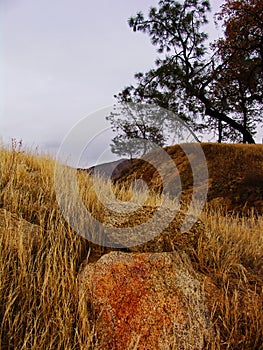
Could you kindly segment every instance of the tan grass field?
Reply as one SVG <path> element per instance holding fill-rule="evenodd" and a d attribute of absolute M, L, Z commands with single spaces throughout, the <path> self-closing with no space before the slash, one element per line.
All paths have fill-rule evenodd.
<path fill-rule="evenodd" d="M 54 170 L 55 162 L 50 157 L 22 151 L 15 141 L 11 147 L 1 147 L 0 152 L 0 285 L 0 349 L 70 349 L 96 349 L 96 324 L 91 310 L 87 308 L 79 309 L 79 294 L 77 280 L 77 275 L 82 262 L 90 252 L 91 246 L 72 230 L 61 214 L 57 204 L 54 186 Z M 221 207 L 204 209 L 201 218 L 205 225 L 205 233 L 200 236 L 197 247 L 189 252 L 195 270 L 206 275 L 209 283 L 213 284 L 216 288 L 210 290 L 211 294 L 209 312 L 217 333 L 205 349 L 263 349 L 263 216 L 251 213 L 243 218 L 235 212 L 226 214 Z M 232 146 L 217 145 L 213 148 L 211 144 L 206 154 L 211 170 L 215 167 L 213 160 L 214 151 L 220 166 L 220 174 L 224 174 L 223 167 L 227 167 L 226 182 L 229 175 L 231 159 L 235 162 L 241 148 L 242 153 L 241 158 L 246 157 L 246 169 L 250 169 L 249 163 L 251 159 L 257 161 L 257 176 L 263 176 L 263 162 L 258 155 L 263 151 L 260 147 L 256 153 L 251 153 L 251 146 L 234 146 L 229 153 L 227 148 Z M 88 209 L 98 218 L 103 219 L 103 209 L 98 203 L 91 180 L 87 174 L 81 173 L 78 177 L 81 196 Z M 131 198 L 131 191 L 119 184 L 115 189 L 120 199 L 126 201 Z M 35 225 L 36 239 L 33 234 L 25 241 L 23 237 L 29 233 L 25 221 Z M 148 200 L 147 205 L 158 205 L 160 197 L 152 195 Z M 178 349 L 172 343 L 170 349 Z M 101 192 L 104 185 L 101 179 Z M 255 180 L 251 169 L 251 178 Z M 83 323 L 83 314 L 87 320 Z"/>

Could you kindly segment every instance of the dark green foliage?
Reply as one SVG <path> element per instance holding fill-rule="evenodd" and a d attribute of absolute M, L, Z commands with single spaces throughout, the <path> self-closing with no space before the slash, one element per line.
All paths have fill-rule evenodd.
<path fill-rule="evenodd" d="M 119 102 L 144 102 L 157 105 L 172 111 L 194 130 L 201 133 L 210 133 L 217 135 L 220 142 L 224 140 L 230 140 L 254 143 L 253 135 L 258 121 L 262 122 L 262 100 L 248 99 L 248 90 L 241 84 L 237 84 L 236 76 L 226 71 L 228 56 L 225 60 L 220 53 L 216 44 L 210 49 L 207 43 L 208 35 L 202 30 L 202 26 L 207 23 L 207 14 L 210 9 L 209 1 L 195 0 L 186 0 L 182 2 L 171 0 L 163 0 L 158 2 L 158 8 L 152 6 L 146 18 L 140 11 L 135 17 L 130 18 L 128 22 L 133 31 L 140 31 L 148 35 L 153 45 L 155 45 L 159 54 L 155 68 L 145 73 L 137 73 L 135 76 L 138 82 L 136 86 L 129 86 L 116 96 Z M 163 135 L 163 141 L 167 138 Z M 124 136 L 126 131 L 122 130 Z"/>

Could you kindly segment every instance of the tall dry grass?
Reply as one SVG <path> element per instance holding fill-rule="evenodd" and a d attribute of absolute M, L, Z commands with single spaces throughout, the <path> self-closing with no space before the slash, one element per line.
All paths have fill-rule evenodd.
<path fill-rule="evenodd" d="M 263 218 L 252 214 L 251 217 L 241 217 L 237 214 L 228 215 L 220 208 L 212 211 L 208 210 L 202 214 L 202 219 L 206 225 L 206 234 L 198 241 L 198 247 L 194 253 L 196 269 L 206 275 L 215 286 L 209 291 L 212 303 L 210 306 L 212 317 L 217 330 L 217 337 L 208 348 L 215 349 L 263 349 L 263 228 Z"/>
<path fill-rule="evenodd" d="M 33 224 L 39 225 L 37 247 L 30 243 L 25 245 L 22 241 L 14 248 L 12 237 L 10 216 L 6 215 L 0 226 L 0 316 L 2 321 L 0 331 L 0 349 L 96 349 L 96 327 L 90 306 L 85 305 L 79 310 L 79 293 L 77 281 L 78 271 L 83 260 L 89 252 L 90 247 L 84 239 L 74 233 L 61 214 L 57 204 L 54 183 L 54 171 L 55 163 L 50 157 L 37 155 L 33 152 L 23 151 L 20 144 L 15 142 L 9 147 L 0 147 L 0 210 L 14 213 L 18 221 L 22 218 Z M 207 277 L 205 287 L 210 316 L 216 331 L 211 343 L 204 345 L 208 349 L 263 349 L 263 217 L 240 218 L 233 213 L 231 217 L 219 209 L 203 211 L 202 218 L 206 226 L 205 234 L 201 235 L 196 249 L 190 252 L 195 270 Z M 98 202 L 90 178 L 84 173 L 79 173 L 78 178 L 80 194 L 86 206 L 99 219 L 103 220 L 103 207 Z M 129 201 L 135 193 L 117 186 L 113 190 L 121 201 Z M 148 198 L 148 205 L 158 205 L 161 199 L 158 195 Z M 17 225 L 17 237 L 24 236 L 23 225 Z M 108 190 L 100 179 L 100 188 L 102 195 Z M 176 349 L 176 341 L 168 348 Z"/>
<path fill-rule="evenodd" d="M 1 148 L 0 154 L 1 164 L 1 207 L 34 224 L 39 225 L 40 229 L 37 240 L 38 244 L 36 250 L 29 244 L 21 244 L 15 249 L 13 243 L 10 239 L 12 223 L 8 221 L 8 215 L 1 226 L 0 247 L 0 279 L 1 283 L 0 294 L 1 305 L 0 310 L 1 325 L 0 332 L 0 349 L 79 349 L 83 344 L 87 344 L 92 337 L 92 328 L 84 328 L 80 328 L 76 311 L 78 307 L 78 290 L 76 278 L 81 256 L 85 253 L 82 239 L 73 232 L 61 216 L 56 204 L 53 182 L 54 162 L 46 156 L 36 156 L 29 152 L 25 153 L 14 143 L 10 149 Z M 17 235 L 22 236 L 26 234 L 21 226 L 17 226 Z"/>

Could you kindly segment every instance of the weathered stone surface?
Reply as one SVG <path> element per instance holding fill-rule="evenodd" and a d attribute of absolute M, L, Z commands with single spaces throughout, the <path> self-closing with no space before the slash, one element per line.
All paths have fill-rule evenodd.
<path fill-rule="evenodd" d="M 167 252 L 175 250 L 176 248 L 185 249 L 190 249 L 196 246 L 200 235 L 205 231 L 204 225 L 200 220 L 192 219 L 191 215 L 186 215 L 180 210 L 172 210 L 166 207 L 142 206 L 136 211 L 131 205 L 133 203 L 128 203 L 130 211 L 127 211 L 127 203 L 121 205 L 115 206 L 111 204 L 104 211 L 104 216 L 103 220 L 104 230 L 108 240 L 107 244 L 120 248 L 123 247 L 132 252 Z M 190 228 L 187 232 L 183 232 L 182 225 L 187 219 L 191 222 Z"/>
<path fill-rule="evenodd" d="M 211 333 L 211 327 L 205 305 L 203 283 L 194 271 L 186 254 L 177 252 L 163 253 L 134 253 L 112 252 L 103 257 L 95 263 L 85 265 L 79 276 L 80 300 L 84 303 L 91 304 L 96 320 L 97 344 L 99 349 L 144 349 L 168 349 L 175 348 L 188 350 L 193 349 L 202 349 L 205 340 Z"/>
<path fill-rule="evenodd" d="M 40 246 L 41 238 L 41 230 L 40 226 L 32 224 L 29 222 L 4 209 L 0 209 L 0 233 L 2 237 L 2 242 L 7 245 L 13 249 L 17 252 L 24 253 L 20 256 L 29 257 L 31 251 L 36 249 Z"/>

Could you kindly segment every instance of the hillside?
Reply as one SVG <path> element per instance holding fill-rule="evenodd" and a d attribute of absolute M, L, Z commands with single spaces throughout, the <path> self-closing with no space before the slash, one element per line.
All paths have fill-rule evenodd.
<path fill-rule="evenodd" d="M 221 205 L 228 211 L 237 211 L 243 213 L 248 213 L 252 208 L 259 214 L 263 214 L 263 145 L 222 144 L 208 143 L 201 144 L 206 159 L 209 177 L 209 188 L 207 200 L 210 206 Z M 129 184 L 136 179 L 141 178 L 145 180 L 153 191 L 162 192 L 162 187 L 161 180 L 157 170 L 150 164 L 140 159 L 135 159 L 132 161 L 126 161 L 118 164 L 115 171 L 112 176 L 114 183 Z M 192 193 L 193 180 L 191 167 L 188 159 L 182 149 L 178 145 L 165 147 L 166 151 L 173 160 L 179 172 L 182 183 L 182 190 L 183 194 L 182 199 L 188 201 Z M 174 180 L 174 173 L 167 174 L 168 182 Z M 194 162 L 195 153 L 193 144 L 193 150 L 189 157 Z M 170 193 L 177 195 L 177 190 L 175 187 Z"/>
<path fill-rule="evenodd" d="M 89 241 L 100 236 L 101 226 L 76 213 L 77 221 L 83 224 L 88 240 L 84 239 L 70 226 L 59 208 L 54 180 L 55 162 L 49 157 L 21 150 L 18 145 L 14 144 L 9 147 L 0 147 L 0 315 L 1 321 L 0 348 L 4 350 L 27 349 L 74 349 L 79 350 L 160 349 L 205 350 L 215 349 L 248 350 L 263 349 L 263 217 L 252 212 L 249 216 L 237 216 L 234 212 L 226 214 L 221 204 L 230 203 L 229 207 L 241 210 L 246 202 L 259 211 L 262 200 L 262 146 L 224 145 L 202 144 L 208 164 L 210 187 L 208 199 L 214 210 L 204 209 L 196 223 L 188 232 L 180 232 L 180 226 L 184 212 L 180 210 L 168 226 L 145 242 L 128 248 L 106 248 Z M 150 234 L 156 223 L 162 223 L 171 213 L 169 208 L 159 211 L 160 197 L 157 192 L 161 190 L 160 179 L 151 165 L 138 160 L 131 162 L 125 160 L 125 170 L 120 163 L 114 179 L 115 185 L 100 178 L 96 190 L 92 176 L 85 171 L 78 171 L 77 176 L 78 184 L 77 193 L 88 211 L 103 225 L 108 226 L 110 234 L 122 229 L 118 237 L 121 241 L 125 232 L 129 236 L 133 228 L 142 226 L 154 216 L 157 220 L 140 232 L 142 236 Z M 134 208 L 132 193 L 127 185 L 136 176 L 146 178 L 152 189 L 144 205 L 130 213 L 125 212 L 125 203 Z M 185 200 L 191 195 L 192 179 L 188 161 L 178 146 L 167 147 L 167 151 L 176 161 L 182 178 Z M 100 200 L 99 196 L 108 194 L 111 188 L 121 202 L 116 207 Z M 68 193 L 67 199 L 70 207 L 73 193 Z M 144 198 L 142 193 L 138 192 L 135 199 Z"/>
<path fill-rule="evenodd" d="M 121 173 L 124 168 L 125 167 L 129 167 L 131 162 L 127 159 L 121 159 L 116 161 L 115 161 L 96 165 L 86 169 L 83 169 L 89 173 L 89 174 L 93 175 L 105 177 L 112 177 L 110 176 L 116 177 L 120 176 Z M 81 168 L 77 169 L 80 170 L 84 170 Z"/>

